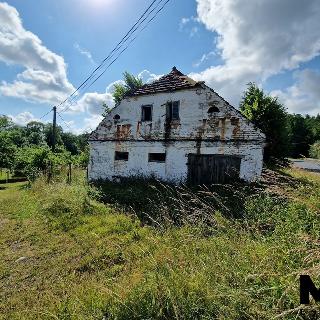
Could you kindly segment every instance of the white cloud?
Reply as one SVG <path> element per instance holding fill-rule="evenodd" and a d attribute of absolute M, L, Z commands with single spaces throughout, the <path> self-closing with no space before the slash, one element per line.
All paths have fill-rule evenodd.
<path fill-rule="evenodd" d="M 194 25 L 199 23 L 198 18 L 192 16 L 189 18 L 183 17 L 180 22 L 179 25 L 179 31 L 182 31 L 187 30 L 189 33 L 190 37 L 192 37 L 196 35 L 199 31 L 199 29 L 197 25 Z"/>
<path fill-rule="evenodd" d="M 40 121 L 40 119 L 36 118 L 33 114 L 27 111 L 25 112 L 19 113 L 19 114 L 15 116 L 11 115 L 9 115 L 13 122 L 19 125 L 24 126 L 29 123 L 33 121 Z"/>
<path fill-rule="evenodd" d="M 69 108 L 68 112 L 72 113 L 87 112 L 91 115 L 96 116 L 101 115 L 104 111 L 102 106 L 104 102 L 109 108 L 113 108 L 115 104 L 113 98 L 112 93 L 114 85 L 119 83 L 124 84 L 123 80 L 117 80 L 107 85 L 105 93 L 100 93 L 96 92 L 86 93 L 76 102 Z M 136 76 L 142 79 L 144 83 L 148 83 L 153 81 L 157 79 L 162 76 L 154 74 L 147 70 L 143 70 Z M 62 106 L 63 111 L 64 106 Z"/>
<path fill-rule="evenodd" d="M 76 44 L 75 42 L 74 47 L 79 53 L 83 55 L 88 59 L 91 64 L 95 65 L 96 63 L 93 58 L 92 54 L 88 50 L 83 48 L 77 43 Z"/>
<path fill-rule="evenodd" d="M 280 101 L 283 102 L 291 113 L 300 113 L 302 114 L 307 113 L 313 115 L 320 113 L 320 72 L 313 70 L 307 69 L 303 69 L 305 70 L 295 72 L 294 77 L 296 79 L 296 83 L 292 86 L 287 88 L 284 90 L 276 90 L 270 93 L 279 97 Z"/>
<path fill-rule="evenodd" d="M 204 54 L 202 56 L 198 61 L 193 64 L 194 67 L 198 67 L 203 63 L 208 60 L 212 57 L 216 55 L 216 52 L 215 51 L 211 51 L 211 52 Z"/>
<path fill-rule="evenodd" d="M 63 58 L 45 47 L 40 39 L 33 33 L 24 29 L 21 19 L 17 10 L 13 7 L 6 3 L 0 2 L 0 60 L 9 65 L 18 65 L 22 66 L 26 69 L 16 77 L 18 78 L 11 83 L 3 81 L 0 86 L 0 92 L 2 95 L 20 98 L 30 101 L 37 102 L 44 102 L 54 104 L 60 101 L 74 90 L 73 85 L 68 81 L 66 69 L 67 67 Z"/>
<path fill-rule="evenodd" d="M 249 81 L 263 82 L 267 78 L 284 70 L 295 70 L 302 62 L 306 62 L 319 55 L 320 51 L 320 18 L 320 2 L 316 0 L 303 1 L 297 0 L 261 0 L 257 1 L 241 0 L 197 0 L 198 21 L 204 24 L 207 29 L 218 34 L 217 43 L 218 52 L 225 64 L 211 67 L 199 73 L 190 75 L 197 79 L 204 80 L 215 89 L 234 103 L 237 103 L 242 92 Z"/>
<path fill-rule="evenodd" d="M 72 106 L 71 109 L 74 112 L 87 112 L 93 115 L 101 115 L 103 112 L 103 103 L 107 103 L 106 104 L 109 108 L 113 108 L 114 107 L 114 103 L 113 99 L 112 94 L 108 93 L 109 92 L 103 93 L 91 92 L 93 93 L 87 93 L 82 96 L 73 108 Z"/>
<path fill-rule="evenodd" d="M 144 70 L 138 74 L 138 76 L 141 80 L 142 78 L 143 83 L 149 83 L 153 81 L 157 80 L 163 75 L 158 75 L 154 74 L 147 70 Z"/>

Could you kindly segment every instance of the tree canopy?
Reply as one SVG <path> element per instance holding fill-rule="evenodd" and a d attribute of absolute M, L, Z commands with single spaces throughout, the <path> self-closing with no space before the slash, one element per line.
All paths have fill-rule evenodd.
<path fill-rule="evenodd" d="M 63 131 L 62 127 L 57 126 L 57 153 L 51 152 L 52 142 L 52 124 L 46 124 L 34 121 L 29 123 L 25 126 L 21 126 L 14 124 L 10 118 L 6 116 L 0 116 L 0 168 L 10 169 L 19 174 L 27 176 L 34 176 L 37 172 L 45 169 L 49 162 L 53 162 L 59 164 L 66 163 L 71 161 L 76 164 L 83 166 L 87 165 L 89 148 L 87 142 L 88 134 L 76 135 L 72 133 Z"/>
<path fill-rule="evenodd" d="M 131 91 L 133 91 L 143 86 L 143 82 L 141 78 L 135 76 L 126 71 L 123 74 L 123 83 L 118 83 L 114 84 L 113 91 L 113 97 L 116 104 L 119 104 L 125 95 Z"/>
<path fill-rule="evenodd" d="M 245 91 L 240 104 L 240 112 L 265 133 L 267 142 L 265 149 L 265 160 L 270 160 L 273 158 L 282 158 L 287 155 L 288 145 L 287 116 L 286 108 L 279 102 L 277 98 L 269 96 L 254 83 L 249 83 L 246 91 Z"/>

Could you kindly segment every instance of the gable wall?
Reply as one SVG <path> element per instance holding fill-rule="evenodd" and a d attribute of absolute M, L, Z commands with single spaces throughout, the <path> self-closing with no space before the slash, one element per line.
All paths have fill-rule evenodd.
<path fill-rule="evenodd" d="M 258 130 L 225 101 L 209 88 L 204 86 L 203 88 L 184 90 L 166 93 L 160 93 L 152 95 L 146 95 L 128 98 L 123 100 L 120 105 L 113 109 L 111 112 L 91 135 L 90 140 L 180 140 L 200 140 L 210 139 L 226 141 L 229 140 L 251 140 L 264 141 L 264 135 Z M 166 105 L 167 101 L 176 101 L 180 100 L 180 121 L 175 121 L 166 126 Z M 153 105 L 152 122 L 141 122 L 141 105 Z M 207 112 L 211 104 L 218 107 L 220 112 L 209 115 Z M 120 115 L 120 120 L 116 121 L 112 118 L 117 114 Z"/>

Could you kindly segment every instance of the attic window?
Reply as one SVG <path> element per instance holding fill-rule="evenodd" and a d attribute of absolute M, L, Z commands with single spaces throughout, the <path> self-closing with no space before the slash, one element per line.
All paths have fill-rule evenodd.
<path fill-rule="evenodd" d="M 166 153 L 149 153 L 149 160 L 147 161 L 152 162 L 165 162 L 166 160 Z"/>
<path fill-rule="evenodd" d="M 216 113 L 220 112 L 219 111 L 219 108 L 215 106 L 213 106 L 209 108 L 208 111 L 209 114 Z"/>
<path fill-rule="evenodd" d="M 167 103 L 166 117 L 168 121 L 177 120 L 181 119 L 180 118 L 179 115 L 179 111 L 180 101 L 172 101 Z"/>
<path fill-rule="evenodd" d="M 115 160 L 129 161 L 128 160 L 129 153 L 127 152 L 122 152 L 116 151 L 115 154 Z"/>
<path fill-rule="evenodd" d="M 152 121 L 152 105 L 144 105 L 143 107 L 142 105 L 142 110 L 141 121 Z"/>
<path fill-rule="evenodd" d="M 120 115 L 116 114 L 113 118 L 115 120 L 120 120 Z"/>

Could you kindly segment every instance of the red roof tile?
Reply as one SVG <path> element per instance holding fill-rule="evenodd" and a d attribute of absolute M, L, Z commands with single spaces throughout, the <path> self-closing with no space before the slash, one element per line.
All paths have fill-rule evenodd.
<path fill-rule="evenodd" d="M 157 80 L 149 84 L 146 84 L 139 88 L 135 90 L 130 92 L 126 95 L 127 97 L 141 95 L 149 94 L 153 94 L 161 92 L 167 92 L 196 87 L 204 83 L 202 82 L 198 82 L 190 78 L 182 73 L 174 67 L 173 67 L 171 72 L 168 74 L 163 76 Z"/>

